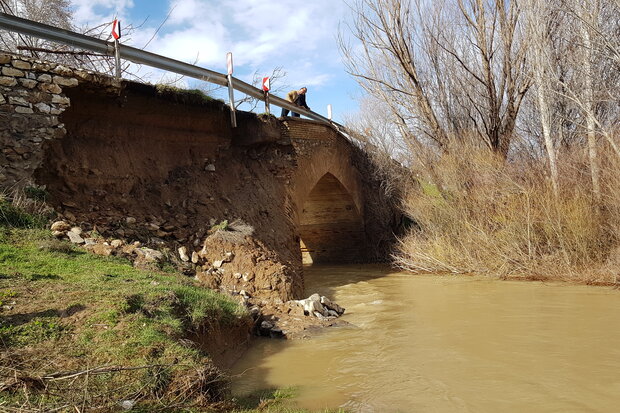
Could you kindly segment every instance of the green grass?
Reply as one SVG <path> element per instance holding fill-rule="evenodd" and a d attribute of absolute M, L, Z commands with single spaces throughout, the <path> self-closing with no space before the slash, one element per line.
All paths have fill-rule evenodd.
<path fill-rule="evenodd" d="M 190 405 L 198 395 L 191 392 L 204 380 L 211 382 L 198 373 L 211 363 L 208 356 L 187 338 L 193 331 L 207 331 L 210 326 L 231 327 L 251 324 L 246 310 L 227 297 L 197 285 L 194 280 L 181 274 L 136 269 L 125 258 L 96 256 L 85 252 L 66 242 L 53 239 L 47 230 L 0 227 L 0 302 L 13 304 L 0 309 L 0 383 L 18 371 L 25 376 L 38 377 L 53 373 L 105 366 L 140 367 L 135 370 L 116 372 L 88 379 L 80 377 L 68 387 L 69 381 L 54 382 L 54 394 L 63 394 L 61 402 L 46 392 L 29 389 L 27 393 L 1 393 L 0 401 L 15 405 L 41 403 L 49 409 L 71 400 L 82 400 L 88 394 L 87 403 L 92 406 L 108 406 L 116 400 L 140 396 L 139 407 L 147 409 L 181 401 Z M 197 374 L 197 378 L 187 384 L 183 378 Z"/>
<path fill-rule="evenodd" d="M 48 218 L 42 215 L 36 214 L 30 214 L 22 210 L 9 201 L 0 197 L 0 227 L 33 228 L 43 228 L 47 222 Z"/>
<path fill-rule="evenodd" d="M 228 220 L 224 220 L 219 223 L 214 225 L 209 229 L 209 233 L 214 233 L 218 231 L 225 231 L 229 229 L 229 224 Z"/>
<path fill-rule="evenodd" d="M 38 201 L 44 202 L 46 199 L 48 194 L 47 194 L 46 190 L 38 187 L 30 186 L 28 186 L 24 188 L 24 194 L 27 198 Z"/>
<path fill-rule="evenodd" d="M 19 346 L 32 345 L 47 340 L 54 340 L 60 338 L 66 328 L 59 322 L 59 318 L 50 313 L 48 317 L 36 317 L 26 324 L 20 325 L 14 325 L 0 326 L 0 341 L 5 346 Z"/>
<path fill-rule="evenodd" d="M 210 103 L 216 101 L 215 99 L 208 95 L 204 91 L 197 89 L 184 89 L 166 85 L 159 84 L 155 86 L 158 95 L 175 102 L 186 104 L 201 104 Z"/>

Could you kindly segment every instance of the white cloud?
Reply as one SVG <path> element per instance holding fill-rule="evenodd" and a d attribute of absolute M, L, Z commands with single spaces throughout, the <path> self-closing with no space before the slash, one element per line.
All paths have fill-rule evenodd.
<path fill-rule="evenodd" d="M 70 0 L 74 11 L 74 19 L 76 24 L 80 26 L 91 26 L 100 24 L 103 22 L 111 20 L 115 16 L 121 16 L 134 6 L 133 0 Z M 97 12 L 97 10 L 104 11 L 106 12 L 102 14 Z"/>
<path fill-rule="evenodd" d="M 274 67 L 283 66 L 291 77 L 297 71 L 308 72 L 299 65 L 306 65 L 310 57 L 317 68 L 333 66 L 332 60 L 338 56 L 334 39 L 338 23 L 346 7 L 343 2 L 320 0 L 304 3 L 291 0 L 283 0 L 274 6 L 258 0 L 178 0 L 170 4 L 173 8 L 167 24 L 167 32 L 153 44 L 152 51 L 189 62 L 198 55 L 200 64 L 211 65 L 214 70 L 223 70 L 226 51 L 234 52 L 236 67 L 251 71 L 262 69 L 269 73 Z M 326 73 L 313 76 L 313 82 L 323 82 L 330 77 Z"/>
<path fill-rule="evenodd" d="M 289 88 L 308 86 L 312 92 L 332 93 L 337 87 L 337 78 L 344 75 L 335 38 L 339 22 L 345 18 L 348 8 L 343 0 L 281 0 L 276 3 L 262 0 L 167 0 L 150 3 L 142 9 L 142 4 L 131 0 L 71 0 L 75 8 L 76 20 L 81 24 L 99 24 L 110 19 L 116 14 L 123 18 L 125 25 L 141 23 L 145 15 L 165 16 L 170 11 L 170 16 L 161 30 L 149 45 L 147 50 L 175 59 L 200 65 L 215 71 L 225 72 L 225 52 L 233 51 L 235 63 L 235 76 L 250 82 L 254 72 L 269 74 L 277 67 L 282 67 L 287 74 L 286 78 L 277 82 Z M 130 44 L 142 48 L 154 34 L 161 21 L 150 20 L 131 35 Z M 142 67 L 139 73 L 152 81 L 158 81 L 162 75 L 159 71 Z M 166 10 L 155 10 L 156 5 Z"/>

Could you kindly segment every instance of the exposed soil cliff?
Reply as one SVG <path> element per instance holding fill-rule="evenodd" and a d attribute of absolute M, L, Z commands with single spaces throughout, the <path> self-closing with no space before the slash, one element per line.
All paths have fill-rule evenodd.
<path fill-rule="evenodd" d="M 118 91 L 100 90 L 96 84 L 84 83 L 66 92 L 72 103 L 60 117 L 67 132 L 65 138 L 45 143 L 43 165 L 35 172 L 36 183 L 45 187 L 50 196 L 49 200 L 65 219 L 87 231 L 95 230 L 104 236 L 139 241 L 160 249 L 167 248 L 182 267 L 209 286 L 235 294 L 241 291 L 254 300 L 302 298 L 304 294 L 300 242 L 307 242 L 316 258 L 347 261 L 363 261 L 386 258 L 393 236 L 393 227 L 398 221 L 393 199 L 387 199 L 368 172 L 371 167 L 361 150 L 327 126 L 299 120 L 282 121 L 243 112 L 237 113 L 239 128 L 231 128 L 229 108 L 222 103 L 193 92 L 164 89 L 138 83 L 125 83 Z M 223 225 L 233 238 L 208 236 Z M 236 233 L 233 223 L 245 229 Z M 185 254 L 177 255 L 178 248 L 184 248 Z"/>
<path fill-rule="evenodd" d="M 100 234 L 167 245 L 172 251 L 186 245 L 190 252 L 200 250 L 211 226 L 226 220 L 241 219 L 253 227 L 251 238 L 257 257 L 274 263 L 269 277 L 281 277 L 284 282 L 274 284 L 261 278 L 262 272 L 255 273 L 255 279 L 261 290 L 271 291 L 285 300 L 302 294 L 301 279 L 292 275 L 300 272 L 300 252 L 296 245 L 295 230 L 284 206 L 288 201 L 285 184 L 293 165 L 292 145 L 267 143 L 250 146 L 234 145 L 245 141 L 242 132 L 278 136 L 278 125 L 269 119 L 263 121 L 249 114 L 240 114 L 245 128 L 234 133 L 230 127 L 228 109 L 218 101 L 203 101 L 187 95 L 166 95 L 149 86 L 128 84 L 120 96 L 102 95 L 87 89 L 74 89 L 70 95 L 72 107 L 67 110 L 62 119 L 68 132 L 65 139 L 51 143 L 47 151 L 44 165 L 37 173 L 38 183 L 46 185 L 53 204 L 70 220 L 87 229 L 93 225 Z M 212 245 L 211 262 L 220 258 L 215 255 L 216 246 Z M 232 245 L 223 246 L 222 252 L 235 252 Z M 234 254 L 241 259 L 246 251 Z"/>

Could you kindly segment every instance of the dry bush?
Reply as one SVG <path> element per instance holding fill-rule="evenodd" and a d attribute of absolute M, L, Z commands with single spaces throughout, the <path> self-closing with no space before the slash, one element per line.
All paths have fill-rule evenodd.
<path fill-rule="evenodd" d="M 404 201 L 404 209 L 420 226 L 401 240 L 400 250 L 395 259 L 398 266 L 416 272 L 488 273 L 503 276 L 516 276 L 537 279 L 577 280 L 592 283 L 615 283 L 617 278 L 614 266 L 618 231 L 620 223 L 620 209 L 617 205 L 620 195 L 620 169 L 616 160 L 605 160 L 606 195 L 601 206 L 593 200 L 585 155 L 578 153 L 562 154 L 560 165 L 560 192 L 556 199 L 551 183 L 547 177 L 545 162 L 525 158 L 508 161 L 489 152 L 472 147 L 459 147 L 449 151 L 433 167 L 432 181 L 427 173 L 420 178 L 421 189 L 410 190 Z"/>
<path fill-rule="evenodd" d="M 0 226 L 27 228 L 32 228 L 43 227 L 54 215 L 54 211 L 45 201 L 46 194 L 44 190 L 31 186 L 4 189 L 0 191 Z"/>
<path fill-rule="evenodd" d="M 243 244 L 248 236 L 252 236 L 254 232 L 254 228 L 250 225 L 241 220 L 237 219 L 230 223 L 226 220 L 214 226 L 210 230 L 210 237 L 235 244 Z"/>

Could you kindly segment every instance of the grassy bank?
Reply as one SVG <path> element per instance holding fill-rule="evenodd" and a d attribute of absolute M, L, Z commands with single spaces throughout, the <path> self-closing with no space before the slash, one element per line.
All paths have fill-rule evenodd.
<path fill-rule="evenodd" d="M 193 281 L 179 274 L 152 273 L 135 269 L 125 260 L 94 256 L 47 237 L 47 231 L 12 229 L 3 231 L 0 247 L 0 299 L 2 303 L 2 324 L 0 328 L 0 338 L 3 348 L 0 362 L 3 386 L 0 401 L 9 405 L 43 406 L 47 409 L 63 406 L 113 407 L 124 401 L 137 404 L 147 409 L 177 406 L 208 406 L 225 398 L 226 380 L 211 363 L 209 358 L 185 338 L 190 331 L 208 331 L 210 325 L 233 326 L 243 323 L 247 316 L 244 310 L 224 296 L 194 285 Z"/>
<path fill-rule="evenodd" d="M 208 355 L 186 338 L 198 333 L 208 337 L 211 331 L 225 331 L 232 328 L 248 328 L 252 321 L 245 309 L 226 297 L 196 284 L 194 280 L 174 271 L 148 271 L 136 269 L 127 259 L 94 255 L 52 236 L 47 229 L 52 212 L 45 207 L 41 199 L 14 198 L 0 200 L 0 410 L 20 412 L 46 411 L 121 411 L 129 408 L 133 411 L 201 412 L 205 411 L 295 413 L 308 412 L 293 407 L 291 390 L 273 390 L 260 392 L 242 400 L 233 400 L 228 390 L 229 379 L 214 365 Z"/>
<path fill-rule="evenodd" d="M 222 407 L 226 404 L 227 380 L 204 353 L 186 338 L 192 331 L 208 334 L 211 326 L 230 327 L 249 325 L 249 317 L 244 309 L 226 297 L 196 285 L 193 280 L 180 274 L 137 270 L 125 259 L 90 255 L 67 242 L 54 239 L 44 227 L 47 222 L 43 215 L 26 213 L 9 201 L 3 201 L 0 210 L 0 382 L 0 408 L 49 411 L 54 409 L 82 411 L 84 407 L 115 410 L 132 405 L 134 410 L 148 411 L 193 408 Z"/>

